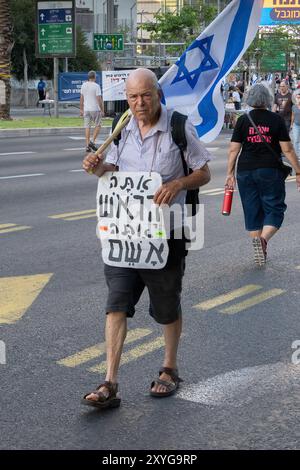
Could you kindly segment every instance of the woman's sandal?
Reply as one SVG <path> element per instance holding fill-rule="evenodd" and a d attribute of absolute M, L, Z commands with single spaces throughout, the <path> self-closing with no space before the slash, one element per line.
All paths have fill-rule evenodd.
<path fill-rule="evenodd" d="M 179 383 L 183 381 L 178 375 L 178 371 L 179 370 L 170 368 L 164 367 L 162 367 L 159 371 L 159 377 L 164 373 L 165 373 L 171 377 L 171 381 L 163 380 L 159 378 L 155 379 L 151 384 L 150 391 L 150 395 L 154 397 L 167 397 L 174 394 L 177 390 L 179 386 Z M 156 385 L 161 385 L 165 386 L 167 390 L 164 392 L 156 392 L 152 391 L 152 388 Z"/>
<path fill-rule="evenodd" d="M 105 382 L 97 387 L 95 391 L 90 392 L 85 395 L 81 401 L 81 403 L 86 405 L 95 407 L 103 409 L 106 408 L 114 408 L 120 406 L 121 399 L 118 393 L 118 383 L 113 384 L 113 383 L 109 381 L 105 381 Z M 97 400 L 85 398 L 92 393 L 97 395 Z M 100 389 L 104 387 L 109 392 L 107 397 Z"/>

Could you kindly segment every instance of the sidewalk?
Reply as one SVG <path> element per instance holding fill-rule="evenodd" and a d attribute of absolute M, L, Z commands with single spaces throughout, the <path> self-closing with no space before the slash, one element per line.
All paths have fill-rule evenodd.
<path fill-rule="evenodd" d="M 26 137 L 50 135 L 63 135 L 67 134 L 71 135 L 78 134 L 84 134 L 83 119 L 82 120 L 82 126 L 78 127 L 53 127 L 31 128 L 9 129 L 0 129 L 0 138 L 19 137 Z M 53 118 L 53 108 L 51 111 L 51 117 L 47 114 L 47 109 L 44 115 L 44 110 L 39 104 L 39 107 L 23 108 L 11 108 L 11 117 L 16 121 L 19 119 L 23 119 L 35 117 L 35 118 L 39 117 L 43 118 L 45 117 Z M 73 106 L 69 106 L 65 108 L 62 106 L 59 107 L 59 117 L 79 117 L 79 110 L 78 105 Z M 101 129 L 101 135 L 107 136 L 110 131 L 110 126 L 103 125 Z"/>
<path fill-rule="evenodd" d="M 0 129 L 0 138 L 19 137 L 47 136 L 48 135 L 73 135 L 77 134 L 84 135 L 84 127 L 55 127 L 51 128 L 47 128 L 33 128 L 11 129 Z M 101 129 L 101 136 L 108 136 L 110 132 L 111 126 L 103 126 Z"/>

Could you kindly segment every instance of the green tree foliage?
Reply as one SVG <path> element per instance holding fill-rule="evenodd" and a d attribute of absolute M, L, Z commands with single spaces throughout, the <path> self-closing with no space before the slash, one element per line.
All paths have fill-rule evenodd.
<path fill-rule="evenodd" d="M 69 71 L 87 71 L 92 70 L 99 71 L 101 67 L 99 62 L 97 58 L 97 54 L 91 49 L 87 42 L 86 37 L 79 26 L 76 29 L 76 36 L 77 50 L 75 58 L 69 59 Z"/>
<path fill-rule="evenodd" d="M 150 32 L 150 38 L 155 41 L 160 42 L 183 42 L 188 45 L 199 35 L 204 26 L 212 21 L 215 17 L 217 12 L 215 7 L 208 6 L 203 4 L 203 1 L 199 1 L 199 7 L 184 6 L 179 12 L 175 13 L 172 11 L 166 11 L 166 13 L 158 13 L 154 15 L 155 22 L 144 23 L 141 27 L 145 30 Z"/>
<path fill-rule="evenodd" d="M 23 78 L 24 71 L 23 52 L 25 50 L 28 63 L 28 78 L 34 78 L 38 76 L 43 76 L 52 77 L 52 61 L 49 59 L 37 59 L 35 56 L 35 0 L 10 0 L 13 20 L 14 38 L 14 47 L 12 51 L 12 72 L 15 77 L 20 80 Z"/>
<path fill-rule="evenodd" d="M 23 78 L 24 71 L 23 54 L 23 50 L 25 49 L 28 65 L 28 78 L 34 78 L 44 76 L 49 78 L 53 76 L 53 59 L 37 59 L 35 56 L 35 30 L 36 26 L 35 19 L 35 0 L 10 0 L 13 21 L 14 33 L 14 47 L 12 51 L 12 73 L 19 80 Z M 84 34 L 81 29 L 77 27 L 76 37 L 77 47 L 77 54 L 75 59 L 69 59 L 69 71 L 84 71 L 92 69 L 99 70 L 100 66 L 97 60 L 97 55 L 88 45 Z"/>
<path fill-rule="evenodd" d="M 268 57 L 270 59 L 275 59 L 280 51 L 284 53 L 289 57 L 290 52 L 296 52 L 299 47 L 300 27 L 295 25 L 290 27 L 282 26 L 278 26 L 275 28 L 262 28 L 258 31 L 254 40 L 245 53 L 244 58 L 249 65 L 251 58 L 256 60 L 258 64 L 264 57 Z"/>
<path fill-rule="evenodd" d="M 10 119 L 10 103 L 11 89 L 10 85 L 11 63 L 10 65 L 11 57 L 11 51 L 13 46 L 12 21 L 10 6 L 7 0 L 0 0 L 0 81 L 1 91 L 0 114 L 0 119 L 6 120 Z"/>

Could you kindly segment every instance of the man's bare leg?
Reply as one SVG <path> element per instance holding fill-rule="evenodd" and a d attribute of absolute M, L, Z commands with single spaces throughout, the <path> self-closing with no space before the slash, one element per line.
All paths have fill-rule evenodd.
<path fill-rule="evenodd" d="M 163 365 L 164 367 L 173 368 L 171 369 L 177 368 L 177 352 L 180 338 L 182 329 L 182 317 L 180 316 L 176 321 L 170 324 L 165 325 L 164 327 L 165 349 L 165 353 Z M 151 391 L 161 393 L 167 390 L 165 386 L 159 384 L 155 384 Z M 172 381 L 171 377 L 167 374 L 163 372 L 160 377 L 163 380 Z"/>
<path fill-rule="evenodd" d="M 106 318 L 105 338 L 106 340 L 107 368 L 106 378 L 105 380 L 113 383 L 117 383 L 117 375 L 119 367 L 123 346 L 126 337 L 127 331 L 127 321 L 126 314 L 122 312 L 110 312 Z M 85 399 L 93 400 L 97 401 L 98 397 L 97 394 L 90 393 Z M 105 395 L 108 396 L 108 390 L 104 387 L 99 390 Z"/>
<path fill-rule="evenodd" d="M 94 128 L 93 137 L 93 142 L 95 143 L 98 136 L 100 132 L 101 128 L 101 126 L 97 126 Z"/>
<path fill-rule="evenodd" d="M 85 135 L 86 143 L 86 147 L 88 147 L 90 140 L 90 128 L 88 127 L 89 128 L 85 128 Z"/>

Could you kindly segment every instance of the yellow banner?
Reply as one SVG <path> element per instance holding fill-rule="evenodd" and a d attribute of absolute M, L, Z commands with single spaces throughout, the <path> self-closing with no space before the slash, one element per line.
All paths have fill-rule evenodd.
<path fill-rule="evenodd" d="M 264 8 L 276 8 L 280 7 L 281 9 L 290 8 L 299 8 L 300 6 L 300 0 L 264 0 Z"/>

